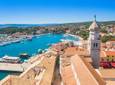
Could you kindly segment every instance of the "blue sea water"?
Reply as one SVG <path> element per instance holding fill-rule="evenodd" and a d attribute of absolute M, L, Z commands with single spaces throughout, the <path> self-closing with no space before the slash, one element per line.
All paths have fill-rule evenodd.
<path fill-rule="evenodd" d="M 37 54 L 38 49 L 45 49 L 49 48 L 51 44 L 52 44 L 60 42 L 61 39 L 74 39 L 75 41 L 75 38 L 74 38 L 70 36 L 68 36 L 64 37 L 63 34 L 43 34 L 45 35 L 41 35 L 37 37 L 35 37 L 31 40 L 33 41 L 26 40 L 22 41 L 19 43 L 15 43 L 8 45 L 4 46 L 0 46 L 0 57 L 3 57 L 4 55 L 15 56 L 19 56 L 19 54 L 25 52 L 32 56 L 33 54 Z M 7 76 L 8 74 L 12 74 L 12 72 L 8 72 L 0 71 L 0 80 Z M 77 38 L 76 38 L 77 41 L 79 39 Z"/>
<path fill-rule="evenodd" d="M 9 45 L 3 46 L 0 47 L 0 57 L 1 57 L 5 55 L 13 56 L 17 56 L 21 53 L 25 52 L 31 55 L 37 53 L 37 50 L 40 49 L 45 49 L 49 47 L 49 44 L 51 44 L 59 42 L 61 38 L 63 38 L 62 34 L 44 34 L 46 35 L 41 35 L 32 39 L 32 41 L 27 40 L 23 41 L 20 42 L 22 43 L 14 43 Z"/>

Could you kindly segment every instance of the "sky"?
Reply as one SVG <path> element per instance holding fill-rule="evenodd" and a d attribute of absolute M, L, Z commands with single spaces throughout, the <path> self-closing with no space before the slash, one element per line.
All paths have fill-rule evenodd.
<path fill-rule="evenodd" d="M 97 15 L 97 20 L 100 21 L 111 21 L 115 20 L 115 0 L 0 0 L 0 24 L 40 24 L 57 23 L 66 23 L 77 22 L 92 21 L 95 14 Z"/>

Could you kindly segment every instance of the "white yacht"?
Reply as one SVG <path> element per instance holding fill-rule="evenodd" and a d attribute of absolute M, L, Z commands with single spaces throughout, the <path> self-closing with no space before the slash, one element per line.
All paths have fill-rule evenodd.
<path fill-rule="evenodd" d="M 0 62 L 9 63 L 19 63 L 20 62 L 20 58 L 18 57 L 14 57 L 6 55 L 4 57 L 0 58 Z"/>

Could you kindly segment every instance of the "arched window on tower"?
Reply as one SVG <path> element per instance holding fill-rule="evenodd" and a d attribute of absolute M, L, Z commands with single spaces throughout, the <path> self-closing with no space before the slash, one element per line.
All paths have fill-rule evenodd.
<path fill-rule="evenodd" d="M 95 47 L 95 43 L 94 42 L 93 47 Z"/>
<path fill-rule="evenodd" d="M 98 43 L 95 43 L 95 47 L 98 47 Z"/>
<path fill-rule="evenodd" d="M 98 43 L 94 43 L 93 46 L 94 47 L 98 47 Z"/>

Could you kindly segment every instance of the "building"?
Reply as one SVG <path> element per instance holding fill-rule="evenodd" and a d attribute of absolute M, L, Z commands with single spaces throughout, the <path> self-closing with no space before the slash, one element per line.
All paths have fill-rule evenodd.
<path fill-rule="evenodd" d="M 89 31 L 88 47 L 88 50 L 93 62 L 92 63 L 94 67 L 95 68 L 99 68 L 100 52 L 100 28 L 97 23 L 96 21 L 96 17 L 95 19 L 89 28 L 90 33 Z"/>
<path fill-rule="evenodd" d="M 86 58 L 86 55 L 88 55 L 87 50 L 88 49 L 83 49 L 82 47 L 82 49 L 79 47 L 69 47 L 64 50 L 64 54 L 60 57 L 60 73 L 62 81 L 61 80 L 62 85 L 106 85 L 106 84 L 103 78 L 101 78 L 101 77 L 97 71 L 93 68 L 91 63 L 89 62 L 93 62 L 89 60 L 91 60 L 89 56 L 89 58 Z"/>

